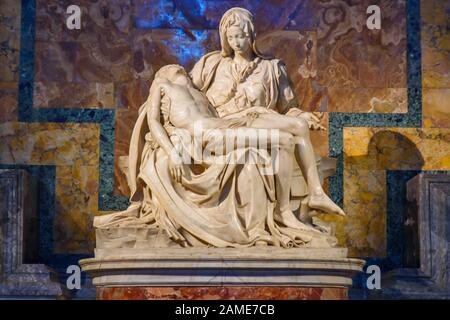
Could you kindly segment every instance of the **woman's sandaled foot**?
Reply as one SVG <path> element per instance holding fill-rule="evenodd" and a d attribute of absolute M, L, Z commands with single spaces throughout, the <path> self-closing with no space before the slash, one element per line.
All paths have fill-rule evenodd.
<path fill-rule="evenodd" d="M 346 215 L 342 209 L 338 206 L 324 193 L 317 195 L 310 195 L 308 203 L 308 206 L 311 208 L 323 211 L 327 213 L 331 213 L 339 215 L 344 216 Z"/>

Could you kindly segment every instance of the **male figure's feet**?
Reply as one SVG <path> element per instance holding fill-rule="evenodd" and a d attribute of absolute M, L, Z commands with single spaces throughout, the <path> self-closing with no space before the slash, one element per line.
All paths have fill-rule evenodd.
<path fill-rule="evenodd" d="M 343 210 L 330 199 L 325 193 L 326 192 L 322 192 L 318 193 L 309 195 L 309 197 L 308 206 L 311 208 L 323 211 L 327 213 L 331 213 L 339 215 L 344 216 L 346 215 Z"/>
<path fill-rule="evenodd" d="M 297 219 L 293 212 L 290 210 L 284 210 L 282 211 L 278 211 L 275 216 L 275 220 L 282 223 L 287 227 L 300 230 L 316 232 L 321 233 L 321 232 L 313 227 L 306 224 Z"/>

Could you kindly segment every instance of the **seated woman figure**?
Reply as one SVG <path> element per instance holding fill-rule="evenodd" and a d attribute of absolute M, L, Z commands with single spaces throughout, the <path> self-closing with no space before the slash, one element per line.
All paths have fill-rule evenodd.
<path fill-rule="evenodd" d="M 247 10 L 243 8 L 231 8 L 223 14 L 219 24 L 220 50 L 207 53 L 197 62 L 190 73 L 194 86 L 203 92 L 220 117 L 240 117 L 242 109 L 258 113 L 265 113 L 269 110 L 276 113 L 304 120 L 300 121 L 287 120 L 293 126 L 306 122 L 312 130 L 324 129 L 317 114 L 302 111 L 288 75 L 287 69 L 283 61 L 263 52 L 260 47 L 264 42 L 256 42 L 257 38 L 253 15 Z M 274 178 L 277 191 L 285 188 L 288 174 L 293 180 L 290 192 L 291 207 L 295 212 L 299 211 L 302 221 L 311 223 L 311 217 L 314 213 L 314 208 L 310 207 L 308 201 L 312 204 L 316 201 L 309 201 L 312 195 L 309 190 L 320 190 L 307 184 L 316 180 L 314 170 L 310 170 L 312 177 L 302 176 L 308 169 L 299 167 L 295 161 L 289 159 L 282 162 L 281 171 Z M 257 169 L 254 165 L 248 164 L 239 174 L 239 182 L 247 186 L 251 183 L 252 189 L 259 189 L 265 183 L 255 178 Z M 320 173 L 321 179 L 329 173 L 322 170 L 333 168 L 333 159 L 316 157 L 316 166 L 320 167 Z M 239 196 L 243 203 L 252 204 L 262 196 L 240 192 Z M 277 200 L 286 203 L 285 199 L 279 199 L 277 194 Z M 274 212 L 276 218 L 279 212 Z M 289 191 L 282 191 L 286 195 Z M 273 116 L 270 121 L 275 121 Z"/>

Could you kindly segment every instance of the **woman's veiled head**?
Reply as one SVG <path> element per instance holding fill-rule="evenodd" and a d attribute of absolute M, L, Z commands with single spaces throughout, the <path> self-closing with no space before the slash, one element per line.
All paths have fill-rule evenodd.
<path fill-rule="evenodd" d="M 241 47 L 245 46 L 241 49 L 246 49 L 250 47 L 254 54 L 258 56 L 262 56 L 259 52 L 256 46 L 256 36 L 253 21 L 253 15 L 248 10 L 241 8 L 232 8 L 223 15 L 221 19 L 219 29 L 221 45 L 222 49 L 221 53 L 225 58 L 233 55 L 234 50 L 232 45 L 230 45 L 229 38 L 231 42 L 233 36 L 234 38 L 239 31 L 247 38 L 248 45 L 247 45 L 241 41 Z"/>

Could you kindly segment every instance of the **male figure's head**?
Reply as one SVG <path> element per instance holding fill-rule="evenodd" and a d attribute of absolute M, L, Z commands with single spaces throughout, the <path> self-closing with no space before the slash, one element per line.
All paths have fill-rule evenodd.
<path fill-rule="evenodd" d="M 180 85 L 189 85 L 191 84 L 191 80 L 188 75 L 184 68 L 182 66 L 175 64 L 172 64 L 164 66 L 163 67 L 159 69 L 155 75 L 155 80 L 166 80 L 172 83 Z"/>

